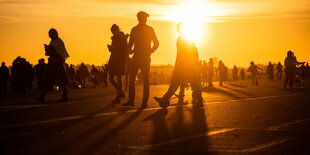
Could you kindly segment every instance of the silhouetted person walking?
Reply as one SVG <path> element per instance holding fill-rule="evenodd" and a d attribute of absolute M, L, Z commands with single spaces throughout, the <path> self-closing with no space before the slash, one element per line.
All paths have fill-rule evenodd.
<path fill-rule="evenodd" d="M 104 87 L 107 87 L 107 83 L 108 73 L 109 69 L 108 64 L 104 64 L 106 65 L 102 66 L 103 69 L 102 80 L 104 84 Z"/>
<path fill-rule="evenodd" d="M 125 80 L 125 90 L 129 89 L 128 88 L 129 79 L 130 67 L 131 61 L 132 59 L 128 56 L 127 58 L 126 65 Z"/>
<path fill-rule="evenodd" d="M 234 80 L 237 80 L 238 78 L 238 68 L 236 66 L 235 64 L 232 71 Z"/>
<path fill-rule="evenodd" d="M 203 59 L 202 70 L 202 81 L 203 85 L 207 85 L 208 77 L 208 66 L 206 61 L 204 60 Z"/>
<path fill-rule="evenodd" d="M 38 62 L 38 64 L 34 67 L 35 71 L 35 73 L 37 81 L 37 90 L 39 93 L 44 90 L 44 82 L 46 75 L 47 68 L 47 64 L 46 64 L 44 59 L 40 59 Z"/>
<path fill-rule="evenodd" d="M 81 64 L 78 69 L 77 72 L 78 79 L 79 83 L 83 89 L 84 88 L 86 87 L 86 80 L 89 79 L 90 74 L 87 67 L 86 67 L 84 63 L 81 63 Z"/>
<path fill-rule="evenodd" d="M 113 24 L 111 28 L 111 33 L 112 31 L 113 36 L 111 37 L 112 41 L 111 45 L 108 45 L 108 48 L 111 53 L 109 61 L 109 79 L 114 88 L 116 89 L 117 93 L 116 98 L 111 102 L 116 103 L 120 103 L 120 100 L 126 96 L 122 90 L 122 81 L 121 76 L 126 73 L 125 72 L 126 66 L 126 61 L 128 57 L 128 52 L 127 41 L 128 35 L 125 35 L 119 28 L 116 24 Z M 116 82 L 114 78 L 115 78 L 116 76 L 117 82 Z"/>
<path fill-rule="evenodd" d="M 151 59 L 150 57 L 153 52 L 158 48 L 159 44 L 157 37 L 153 28 L 146 24 L 148 15 L 145 11 L 141 11 L 137 13 L 137 17 L 139 22 L 139 24 L 133 28 L 132 29 L 130 35 L 129 43 L 129 47 L 130 53 L 133 53 L 129 78 L 129 99 L 127 103 L 123 104 L 125 106 L 132 106 L 134 105 L 135 93 L 135 79 L 140 68 L 143 76 L 143 94 L 142 107 L 146 107 L 149 96 L 149 74 Z M 152 43 L 153 41 L 153 47 L 151 47 Z M 133 45 L 134 49 L 132 50 Z"/>
<path fill-rule="evenodd" d="M 180 35 L 177 40 L 177 55 L 174 70 L 168 90 L 164 96 L 160 98 L 156 97 L 153 98 L 158 102 L 161 107 L 166 107 L 170 105 L 170 99 L 174 93 L 175 93 L 179 86 L 183 86 L 181 85 L 188 82 L 190 83 L 193 90 L 193 102 L 194 106 L 201 107 L 203 106 L 203 102 L 200 81 L 200 72 L 198 68 L 200 64 L 199 59 L 198 52 L 196 47 L 194 41 L 188 39 L 184 37 L 183 30 L 183 23 L 179 23 L 177 26 L 177 31 L 178 31 Z"/>
<path fill-rule="evenodd" d="M 225 81 L 225 67 L 222 61 L 223 60 L 220 60 L 218 65 L 219 77 L 219 85 L 222 86 L 223 85 L 223 81 Z"/>
<path fill-rule="evenodd" d="M 4 64 L 6 63 L 4 62 L 1 63 L 0 74 L 0 92 L 3 92 L 1 91 L 6 92 L 7 90 L 7 84 L 10 78 L 10 75 L 8 67 Z"/>
<path fill-rule="evenodd" d="M 267 67 L 267 71 L 266 72 L 270 80 L 273 80 L 274 76 L 274 70 L 273 66 L 271 62 L 270 61 Z"/>
<path fill-rule="evenodd" d="M 292 87 L 293 87 L 296 74 L 296 65 L 301 64 L 303 63 L 298 62 L 292 51 L 288 51 L 287 54 L 287 58 L 286 56 L 284 64 L 285 66 L 285 76 L 286 74 L 285 78 L 284 87 L 286 90 L 286 86 L 289 82 L 290 89 L 292 89 Z"/>
<path fill-rule="evenodd" d="M 244 80 L 245 78 L 245 72 L 243 68 L 242 68 L 240 72 L 241 79 Z"/>
<path fill-rule="evenodd" d="M 47 67 L 47 72 L 45 80 L 45 87 L 42 93 L 36 98 L 35 99 L 41 101 L 39 102 L 44 102 L 44 99 L 47 91 L 52 90 L 54 85 L 58 85 L 62 91 L 63 93 L 61 99 L 57 101 L 60 102 L 66 102 L 68 101 L 67 94 L 67 86 L 69 79 L 68 79 L 66 71 L 64 67 L 65 61 L 69 56 L 66 50 L 65 46 L 63 42 L 58 36 L 58 32 L 54 29 L 53 28 L 49 30 L 49 36 L 51 39 L 51 41 L 49 45 L 44 44 L 45 46 L 45 53 L 48 57 L 49 55 Z"/>
<path fill-rule="evenodd" d="M 99 84 L 99 72 L 95 66 L 93 64 L 92 66 L 91 71 L 90 75 L 91 73 L 91 80 L 94 85 L 94 87 L 97 87 Z"/>
<path fill-rule="evenodd" d="M 210 58 L 208 64 L 208 83 L 211 88 L 213 86 L 212 81 L 212 80 L 214 73 L 214 65 L 213 60 L 214 59 Z"/>
<path fill-rule="evenodd" d="M 282 71 L 283 73 L 282 65 L 279 61 L 277 65 L 277 66 L 275 70 L 276 70 L 276 74 L 279 80 L 283 79 L 282 78 Z"/>
<path fill-rule="evenodd" d="M 77 76 L 76 78 L 76 72 L 74 66 L 71 64 L 67 72 L 68 73 L 68 77 L 70 82 L 69 81 L 69 86 L 72 88 L 78 88 L 78 85 L 76 80 Z"/>
<path fill-rule="evenodd" d="M 259 85 L 257 78 L 258 70 L 258 69 L 263 70 L 261 68 L 256 65 L 255 65 L 253 61 L 251 61 L 250 66 L 247 71 L 251 73 L 251 76 L 253 85 Z"/>

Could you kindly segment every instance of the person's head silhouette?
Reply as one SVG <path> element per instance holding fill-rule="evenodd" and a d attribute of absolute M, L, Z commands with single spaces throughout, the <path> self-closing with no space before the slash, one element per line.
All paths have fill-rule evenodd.
<path fill-rule="evenodd" d="M 293 53 L 290 49 L 287 53 L 287 56 L 292 56 L 293 54 Z"/>
<path fill-rule="evenodd" d="M 3 65 L 1 66 L 5 66 L 5 62 L 0 63 Z"/>
<path fill-rule="evenodd" d="M 56 29 L 52 28 L 49 30 L 49 36 L 51 39 L 55 39 L 58 38 L 58 33 Z"/>
<path fill-rule="evenodd" d="M 183 33 L 183 29 L 184 23 L 183 22 L 179 22 L 177 25 L 177 31 L 181 36 Z"/>
<path fill-rule="evenodd" d="M 115 24 L 113 24 L 111 28 L 111 31 L 113 34 L 114 35 L 118 33 L 120 31 L 119 26 L 118 26 Z"/>
<path fill-rule="evenodd" d="M 253 65 L 254 65 L 254 62 L 252 60 L 250 64 Z"/>
<path fill-rule="evenodd" d="M 149 17 L 149 14 L 145 13 L 147 12 L 141 11 L 137 13 L 137 17 L 139 22 L 139 24 L 145 25 L 147 21 L 147 17 Z"/>

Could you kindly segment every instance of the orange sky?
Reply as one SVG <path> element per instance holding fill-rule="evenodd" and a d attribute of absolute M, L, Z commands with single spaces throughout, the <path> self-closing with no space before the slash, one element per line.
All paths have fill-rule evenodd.
<path fill-rule="evenodd" d="M 48 30 L 52 27 L 56 28 L 64 42 L 71 57 L 66 62 L 76 64 L 82 62 L 99 65 L 104 63 L 108 60 L 109 54 L 106 45 L 110 43 L 110 26 L 116 22 L 125 33 L 129 33 L 131 28 L 137 24 L 136 13 L 141 10 L 145 10 L 151 15 L 148 24 L 155 28 L 160 44 L 158 49 L 152 56 L 152 64 L 174 64 L 176 53 L 175 45 L 177 34 L 175 30 L 176 22 L 182 20 L 184 12 L 189 12 L 199 18 L 203 24 L 202 36 L 197 43 L 200 59 L 207 59 L 216 56 L 230 66 L 235 65 L 247 66 L 251 60 L 265 64 L 269 61 L 276 62 L 283 61 L 288 50 L 292 50 L 300 61 L 310 61 L 310 0 L 240 0 L 192 1 L 199 8 L 187 11 L 188 1 L 183 0 L 129 0 L 46 0 L 0 0 L 0 60 L 11 64 L 14 58 L 20 55 L 35 64 L 39 58 L 44 57 L 43 43 L 49 43 Z"/>

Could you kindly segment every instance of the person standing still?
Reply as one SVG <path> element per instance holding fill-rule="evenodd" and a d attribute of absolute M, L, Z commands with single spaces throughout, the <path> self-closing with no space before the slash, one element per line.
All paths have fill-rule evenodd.
<path fill-rule="evenodd" d="M 129 98 L 128 102 L 124 103 L 123 106 L 134 106 L 135 92 L 135 80 L 139 69 L 141 70 L 143 77 L 143 94 L 142 107 L 147 107 L 147 104 L 149 96 L 149 74 L 151 59 L 151 54 L 158 48 L 159 44 L 159 43 L 154 30 L 151 26 L 147 25 L 147 19 L 150 15 L 143 11 L 141 11 L 137 13 L 137 17 L 139 22 L 136 26 L 132 28 L 130 35 L 129 44 L 129 54 L 133 54 L 131 64 L 129 79 Z M 153 42 L 153 47 L 152 45 Z"/>

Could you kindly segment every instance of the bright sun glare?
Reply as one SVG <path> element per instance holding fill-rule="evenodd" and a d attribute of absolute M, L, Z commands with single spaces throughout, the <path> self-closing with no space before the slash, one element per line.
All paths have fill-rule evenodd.
<path fill-rule="evenodd" d="M 184 2 L 181 6 L 176 7 L 170 14 L 171 18 L 174 22 L 184 22 L 183 31 L 183 35 L 187 37 L 189 39 L 193 39 L 191 40 L 197 41 L 201 38 L 203 31 L 203 26 L 202 28 L 203 20 L 203 15 L 201 12 L 203 9 L 199 2 L 195 1 Z"/>
<path fill-rule="evenodd" d="M 172 9 L 168 13 L 169 20 L 171 20 L 177 23 L 180 22 L 184 22 L 183 31 L 184 35 L 189 39 L 191 39 L 195 41 L 196 42 L 200 40 L 202 36 L 206 33 L 205 27 L 203 24 L 209 21 L 212 16 L 215 16 L 221 14 L 221 11 L 217 9 L 217 7 L 205 1 L 187 1 L 178 6 L 177 6 Z"/>

